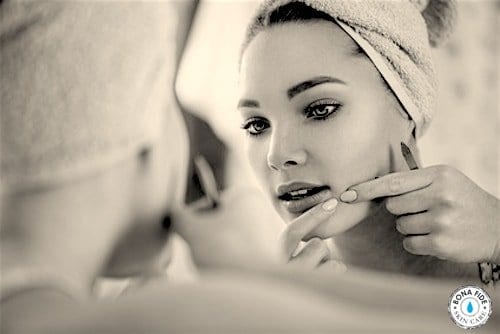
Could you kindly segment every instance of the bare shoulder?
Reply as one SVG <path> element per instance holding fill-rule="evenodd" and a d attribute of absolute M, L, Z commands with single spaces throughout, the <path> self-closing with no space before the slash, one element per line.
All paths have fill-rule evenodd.
<path fill-rule="evenodd" d="M 280 328 L 293 328 L 305 330 L 313 323 L 320 328 L 326 328 L 332 324 L 330 308 L 322 300 L 312 293 L 288 286 L 280 286 L 273 281 L 264 279 L 249 281 L 232 277 L 224 278 L 220 277 L 193 284 L 166 284 L 162 282 L 148 286 L 142 290 L 113 301 L 71 301 L 58 291 L 41 289 L 28 291 L 19 294 L 2 303 L 2 332 L 17 333 L 52 333 L 67 332 L 69 328 L 74 332 L 94 333 L 127 331 L 135 333 L 169 331 L 175 332 L 214 331 L 221 329 L 246 329 L 250 331 L 262 330 L 279 324 Z"/>
<path fill-rule="evenodd" d="M 119 332 L 146 333 L 155 332 L 224 332 L 237 330 L 243 332 L 282 332 L 286 331 L 303 332 L 359 331 L 370 332 L 391 328 L 396 331 L 448 331 L 454 328 L 441 302 L 448 300 L 450 287 L 456 287 L 456 282 L 443 283 L 419 281 L 415 279 L 392 277 L 375 273 L 358 272 L 345 276 L 326 276 L 309 272 L 291 274 L 287 271 L 268 271 L 264 273 L 249 272 L 206 275 L 204 280 L 193 284 L 170 284 L 163 281 L 148 285 L 144 289 L 112 302 L 72 302 L 53 291 L 30 291 L 2 304 L 2 331 L 14 333 L 56 333 L 72 331 L 86 333 Z"/>

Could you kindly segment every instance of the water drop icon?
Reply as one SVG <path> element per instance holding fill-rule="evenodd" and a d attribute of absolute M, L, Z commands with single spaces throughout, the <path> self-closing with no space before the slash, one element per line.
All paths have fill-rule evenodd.
<path fill-rule="evenodd" d="M 468 305 L 467 306 L 467 312 L 472 313 L 474 309 L 474 308 L 471 302 L 469 301 Z"/>

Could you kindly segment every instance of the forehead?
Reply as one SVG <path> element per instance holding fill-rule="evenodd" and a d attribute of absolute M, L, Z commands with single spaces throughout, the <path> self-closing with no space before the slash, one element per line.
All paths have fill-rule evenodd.
<path fill-rule="evenodd" d="M 241 81 L 248 89 L 257 88 L 248 86 L 254 84 L 261 86 L 270 80 L 287 81 L 291 84 L 310 76 L 323 75 L 354 77 L 365 76 L 376 71 L 366 56 L 357 54 L 358 47 L 355 43 L 339 26 L 332 22 L 323 20 L 295 22 L 281 24 L 265 28 L 254 37 L 243 54 L 241 72 Z"/>

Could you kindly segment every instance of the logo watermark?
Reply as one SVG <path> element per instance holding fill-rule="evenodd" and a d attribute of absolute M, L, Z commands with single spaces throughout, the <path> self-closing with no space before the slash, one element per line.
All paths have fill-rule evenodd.
<path fill-rule="evenodd" d="M 465 329 L 472 329 L 480 327 L 486 323 L 492 313 L 491 300 L 488 294 L 482 289 L 476 286 L 464 286 L 455 290 L 450 297 L 448 306 L 448 310 L 452 319 L 455 323 L 458 326 Z"/>

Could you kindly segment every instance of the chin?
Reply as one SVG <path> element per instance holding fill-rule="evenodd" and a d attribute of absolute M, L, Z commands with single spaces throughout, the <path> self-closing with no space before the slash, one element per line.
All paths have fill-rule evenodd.
<path fill-rule="evenodd" d="M 339 202 L 336 210 L 332 217 L 320 225 L 309 234 L 307 238 L 317 237 L 325 239 L 340 235 L 346 232 L 366 219 L 371 213 L 373 209 L 373 204 L 369 202 L 350 204 Z"/>

